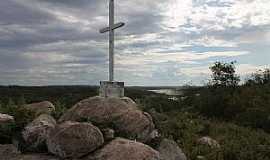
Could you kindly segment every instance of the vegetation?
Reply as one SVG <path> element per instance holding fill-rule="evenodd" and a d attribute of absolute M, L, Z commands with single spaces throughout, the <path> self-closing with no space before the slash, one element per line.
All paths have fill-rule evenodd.
<path fill-rule="evenodd" d="M 268 132 L 270 132 L 270 73 L 268 68 L 264 71 L 259 71 L 251 76 L 242 86 L 235 86 L 236 83 L 231 83 L 233 79 L 239 79 L 234 74 L 234 67 L 232 63 L 226 65 L 229 69 L 231 75 L 226 78 L 222 80 L 224 85 L 220 85 L 217 89 L 216 82 L 216 78 L 214 78 L 210 84 L 213 84 L 204 87 L 198 90 L 199 96 L 189 96 L 187 100 L 184 103 L 191 106 L 193 110 L 193 112 L 197 112 L 209 118 L 214 118 L 225 121 L 229 121 L 240 125 L 263 129 Z M 223 74 L 227 75 L 227 73 L 221 73 L 221 77 L 227 77 L 222 75 Z M 216 72 L 213 72 L 214 77 Z"/>
<path fill-rule="evenodd" d="M 169 137 L 175 140 L 183 149 L 189 159 L 194 160 L 200 158 L 199 155 L 206 160 L 266 160 L 270 159 L 270 85 L 270 74 L 269 69 L 261 70 L 255 73 L 240 86 L 239 81 L 240 77 L 236 75 L 234 63 L 236 62 L 226 63 L 217 62 L 209 68 L 213 71 L 212 79 L 207 86 L 202 87 L 185 89 L 185 94 L 178 97 L 179 101 L 168 100 L 167 96 L 148 96 L 140 103 L 144 105 L 144 110 L 150 112 L 154 118 L 156 126 L 160 130 L 163 137 Z M 209 147 L 198 145 L 197 139 L 203 136 L 209 136 L 215 139 L 221 144 L 221 148 L 215 149 Z"/>
<path fill-rule="evenodd" d="M 130 97 L 140 104 L 142 110 L 149 112 L 153 117 L 156 126 L 163 137 L 174 139 L 184 151 L 189 160 L 203 159 L 208 160 L 270 160 L 270 70 L 268 69 L 258 71 L 250 76 L 243 84 L 239 85 L 240 78 L 236 73 L 235 66 L 235 62 L 227 63 L 216 62 L 210 68 L 213 74 L 212 79 L 206 86 L 200 87 L 184 87 L 184 95 L 178 96 L 178 100 L 172 99 L 168 95 L 157 94 L 147 91 L 154 88 L 140 87 L 130 87 L 126 88 L 126 96 Z M 98 87 L 80 86 L 64 86 L 34 87 L 4 86 L 0 88 L 0 112 L 9 114 L 15 116 L 16 124 L 8 127 L 4 129 L 0 127 L 0 143 L 10 143 L 11 139 L 11 135 L 22 129 L 23 126 L 32 120 L 32 114 L 19 108 L 22 104 L 47 100 L 53 102 L 56 107 L 56 111 L 52 115 L 57 119 L 69 108 L 79 101 L 88 97 L 97 95 Z M 209 136 L 220 142 L 221 148 L 213 148 L 206 146 L 199 145 L 196 140 L 203 136 Z"/>
<path fill-rule="evenodd" d="M 163 137 L 169 137 L 175 140 L 179 144 L 186 154 L 189 159 L 194 160 L 198 159 L 198 156 L 203 156 L 205 160 L 268 160 L 270 157 L 269 147 L 270 145 L 270 135 L 261 130 L 255 130 L 250 128 L 244 127 L 239 126 L 232 123 L 222 122 L 215 120 L 210 121 L 197 115 L 192 114 L 185 112 L 169 112 L 162 115 L 162 117 L 154 116 L 157 128 L 161 131 Z M 208 146 L 198 144 L 197 139 L 203 136 L 209 136 L 219 142 L 222 148 L 212 148 Z"/>
<path fill-rule="evenodd" d="M 212 86 L 217 87 L 233 87 L 237 86 L 240 81 L 240 77 L 235 74 L 235 65 L 234 67 L 235 62 L 228 63 L 216 62 L 214 62 L 216 63 L 212 66 L 210 68 L 213 74 L 212 75 L 212 80 L 210 83 Z"/>

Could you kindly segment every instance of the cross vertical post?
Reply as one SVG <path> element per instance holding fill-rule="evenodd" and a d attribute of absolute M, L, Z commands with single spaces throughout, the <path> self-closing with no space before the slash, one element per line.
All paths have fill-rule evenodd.
<path fill-rule="evenodd" d="M 113 82 L 114 80 L 114 28 L 113 30 L 114 24 L 114 0 L 110 0 L 109 7 L 109 81 Z"/>
<path fill-rule="evenodd" d="M 126 24 L 122 22 L 121 22 L 114 24 L 114 0 L 109 0 L 109 26 L 104 28 L 100 29 L 99 33 L 104 33 L 109 32 L 109 81 L 101 81 L 100 84 L 100 91 L 99 95 L 103 97 L 123 97 L 124 95 L 124 82 L 120 82 L 114 81 L 114 30 L 124 26 Z"/>

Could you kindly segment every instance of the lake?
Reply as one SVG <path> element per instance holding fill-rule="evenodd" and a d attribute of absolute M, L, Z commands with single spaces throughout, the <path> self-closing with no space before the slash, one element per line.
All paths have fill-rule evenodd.
<path fill-rule="evenodd" d="M 179 90 L 175 89 L 159 89 L 155 90 L 147 90 L 155 93 L 163 94 L 171 96 L 176 96 L 183 95 L 183 92 Z"/>

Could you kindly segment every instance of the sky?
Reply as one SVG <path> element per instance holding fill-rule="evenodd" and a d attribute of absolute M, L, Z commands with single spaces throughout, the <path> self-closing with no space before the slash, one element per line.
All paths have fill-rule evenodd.
<path fill-rule="evenodd" d="M 237 73 L 244 79 L 257 70 L 270 67 L 270 0 L 115 0 L 115 22 L 126 22 L 126 26 L 115 31 L 115 80 L 124 81 L 126 85 L 164 86 L 193 85 L 201 85 L 206 83 L 210 77 L 209 66 L 216 61 L 228 62 L 237 60 L 236 69 Z M 108 26 L 108 0 L 0 0 L 0 85 L 98 85 L 99 81 L 108 79 L 108 34 L 100 34 L 98 30 Z"/>

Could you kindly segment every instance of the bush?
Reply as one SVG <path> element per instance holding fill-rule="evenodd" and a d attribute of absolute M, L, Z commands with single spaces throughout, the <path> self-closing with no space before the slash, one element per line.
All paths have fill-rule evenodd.
<path fill-rule="evenodd" d="M 58 100 L 55 104 L 55 110 L 52 114 L 52 115 L 56 120 L 60 118 L 67 110 L 67 108 L 64 104 L 59 101 Z"/>

